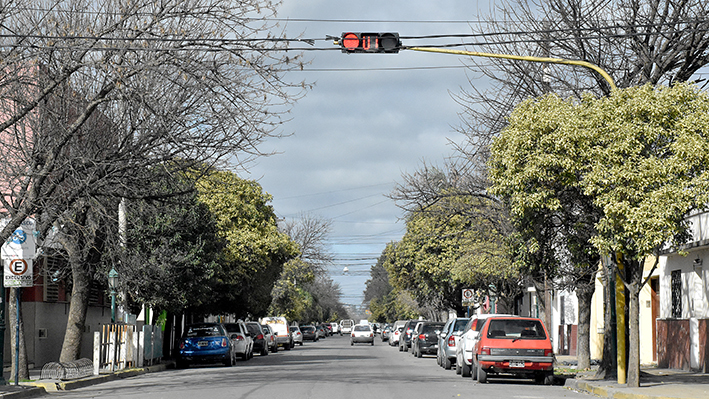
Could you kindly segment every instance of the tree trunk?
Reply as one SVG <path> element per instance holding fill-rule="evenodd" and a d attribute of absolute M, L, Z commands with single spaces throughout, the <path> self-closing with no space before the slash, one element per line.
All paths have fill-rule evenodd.
<path fill-rule="evenodd" d="M 630 266 L 628 271 L 628 276 L 631 280 L 627 286 L 628 290 L 628 310 L 629 314 L 627 322 L 629 326 L 628 354 L 627 361 L 627 387 L 640 387 L 640 361 L 639 356 L 640 352 L 639 333 L 639 297 L 642 281 L 643 266 L 644 262 L 633 260 L 631 261 L 626 261 L 626 267 Z"/>
<path fill-rule="evenodd" d="M 70 259 L 72 269 L 73 285 L 66 330 L 59 361 L 64 362 L 76 360 L 80 357 L 81 351 L 81 343 L 85 325 L 90 291 L 91 280 L 83 265 L 83 263 L 71 256 Z"/>
<path fill-rule="evenodd" d="M 615 348 L 615 333 L 616 325 L 612 315 L 612 310 L 615 306 L 614 296 L 615 288 L 615 280 L 610 278 L 614 273 L 609 265 L 605 263 L 609 259 L 605 259 L 603 267 L 602 280 L 604 292 L 604 341 L 602 358 L 598 370 L 596 374 L 596 378 L 611 379 L 616 379 L 617 373 L 617 358 Z"/>
<path fill-rule="evenodd" d="M 590 369 L 590 341 L 591 319 L 591 304 L 595 288 L 591 280 L 591 284 L 581 285 L 576 292 L 578 300 L 578 324 L 577 347 L 578 369 L 583 370 Z"/>
<path fill-rule="evenodd" d="M 12 288 L 10 291 L 9 305 L 8 307 L 11 332 L 11 354 L 12 360 L 11 367 L 12 367 L 10 379 L 14 381 L 29 380 L 29 374 L 27 354 L 25 342 L 24 327 L 21 313 L 18 320 L 18 311 L 17 300 L 20 293 L 20 288 Z M 17 350 L 17 344 L 18 322 L 19 324 L 19 360 L 16 356 Z M 19 376 L 16 376 L 15 371 L 19 361 Z"/>

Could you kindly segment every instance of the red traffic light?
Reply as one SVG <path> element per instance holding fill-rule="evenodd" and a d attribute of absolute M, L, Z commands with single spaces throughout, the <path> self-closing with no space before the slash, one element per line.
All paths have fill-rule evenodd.
<path fill-rule="evenodd" d="M 340 43 L 342 52 L 347 53 L 398 53 L 401 45 L 399 34 L 390 32 L 384 33 L 371 33 L 347 32 L 341 34 Z"/>

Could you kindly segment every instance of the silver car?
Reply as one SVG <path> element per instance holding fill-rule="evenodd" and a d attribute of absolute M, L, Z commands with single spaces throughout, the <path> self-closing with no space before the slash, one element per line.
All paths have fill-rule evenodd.
<path fill-rule="evenodd" d="M 235 348 L 236 356 L 240 356 L 242 360 L 250 360 L 253 356 L 253 340 L 245 324 L 241 319 L 234 323 L 225 323 L 223 324 L 230 336 L 234 336 L 233 341 Z"/>
<path fill-rule="evenodd" d="M 451 369 L 456 360 L 456 349 L 464 328 L 470 319 L 465 317 L 461 318 L 452 318 L 447 321 L 439 337 L 438 343 L 437 362 L 439 365 L 447 370 Z"/>

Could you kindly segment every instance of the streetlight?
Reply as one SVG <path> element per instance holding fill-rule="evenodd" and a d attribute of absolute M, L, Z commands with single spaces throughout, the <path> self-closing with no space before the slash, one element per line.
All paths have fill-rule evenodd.
<path fill-rule="evenodd" d="M 116 296 L 117 294 L 116 290 L 118 282 L 118 273 L 113 266 L 108 275 L 108 283 L 110 291 L 111 299 L 111 322 L 114 323 L 116 322 Z"/>

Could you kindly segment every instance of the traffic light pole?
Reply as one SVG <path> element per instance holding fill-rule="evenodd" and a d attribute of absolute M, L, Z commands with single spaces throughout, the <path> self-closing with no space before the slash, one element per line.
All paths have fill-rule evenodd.
<path fill-rule="evenodd" d="M 617 88 L 612 78 L 606 71 L 596 65 L 585 61 L 575 60 L 570 60 L 558 58 L 538 57 L 491 53 L 457 50 L 429 47 L 404 47 L 408 50 L 459 55 L 472 56 L 477 57 L 496 58 L 546 63 L 560 64 L 581 66 L 595 71 L 608 83 L 612 91 Z"/>

